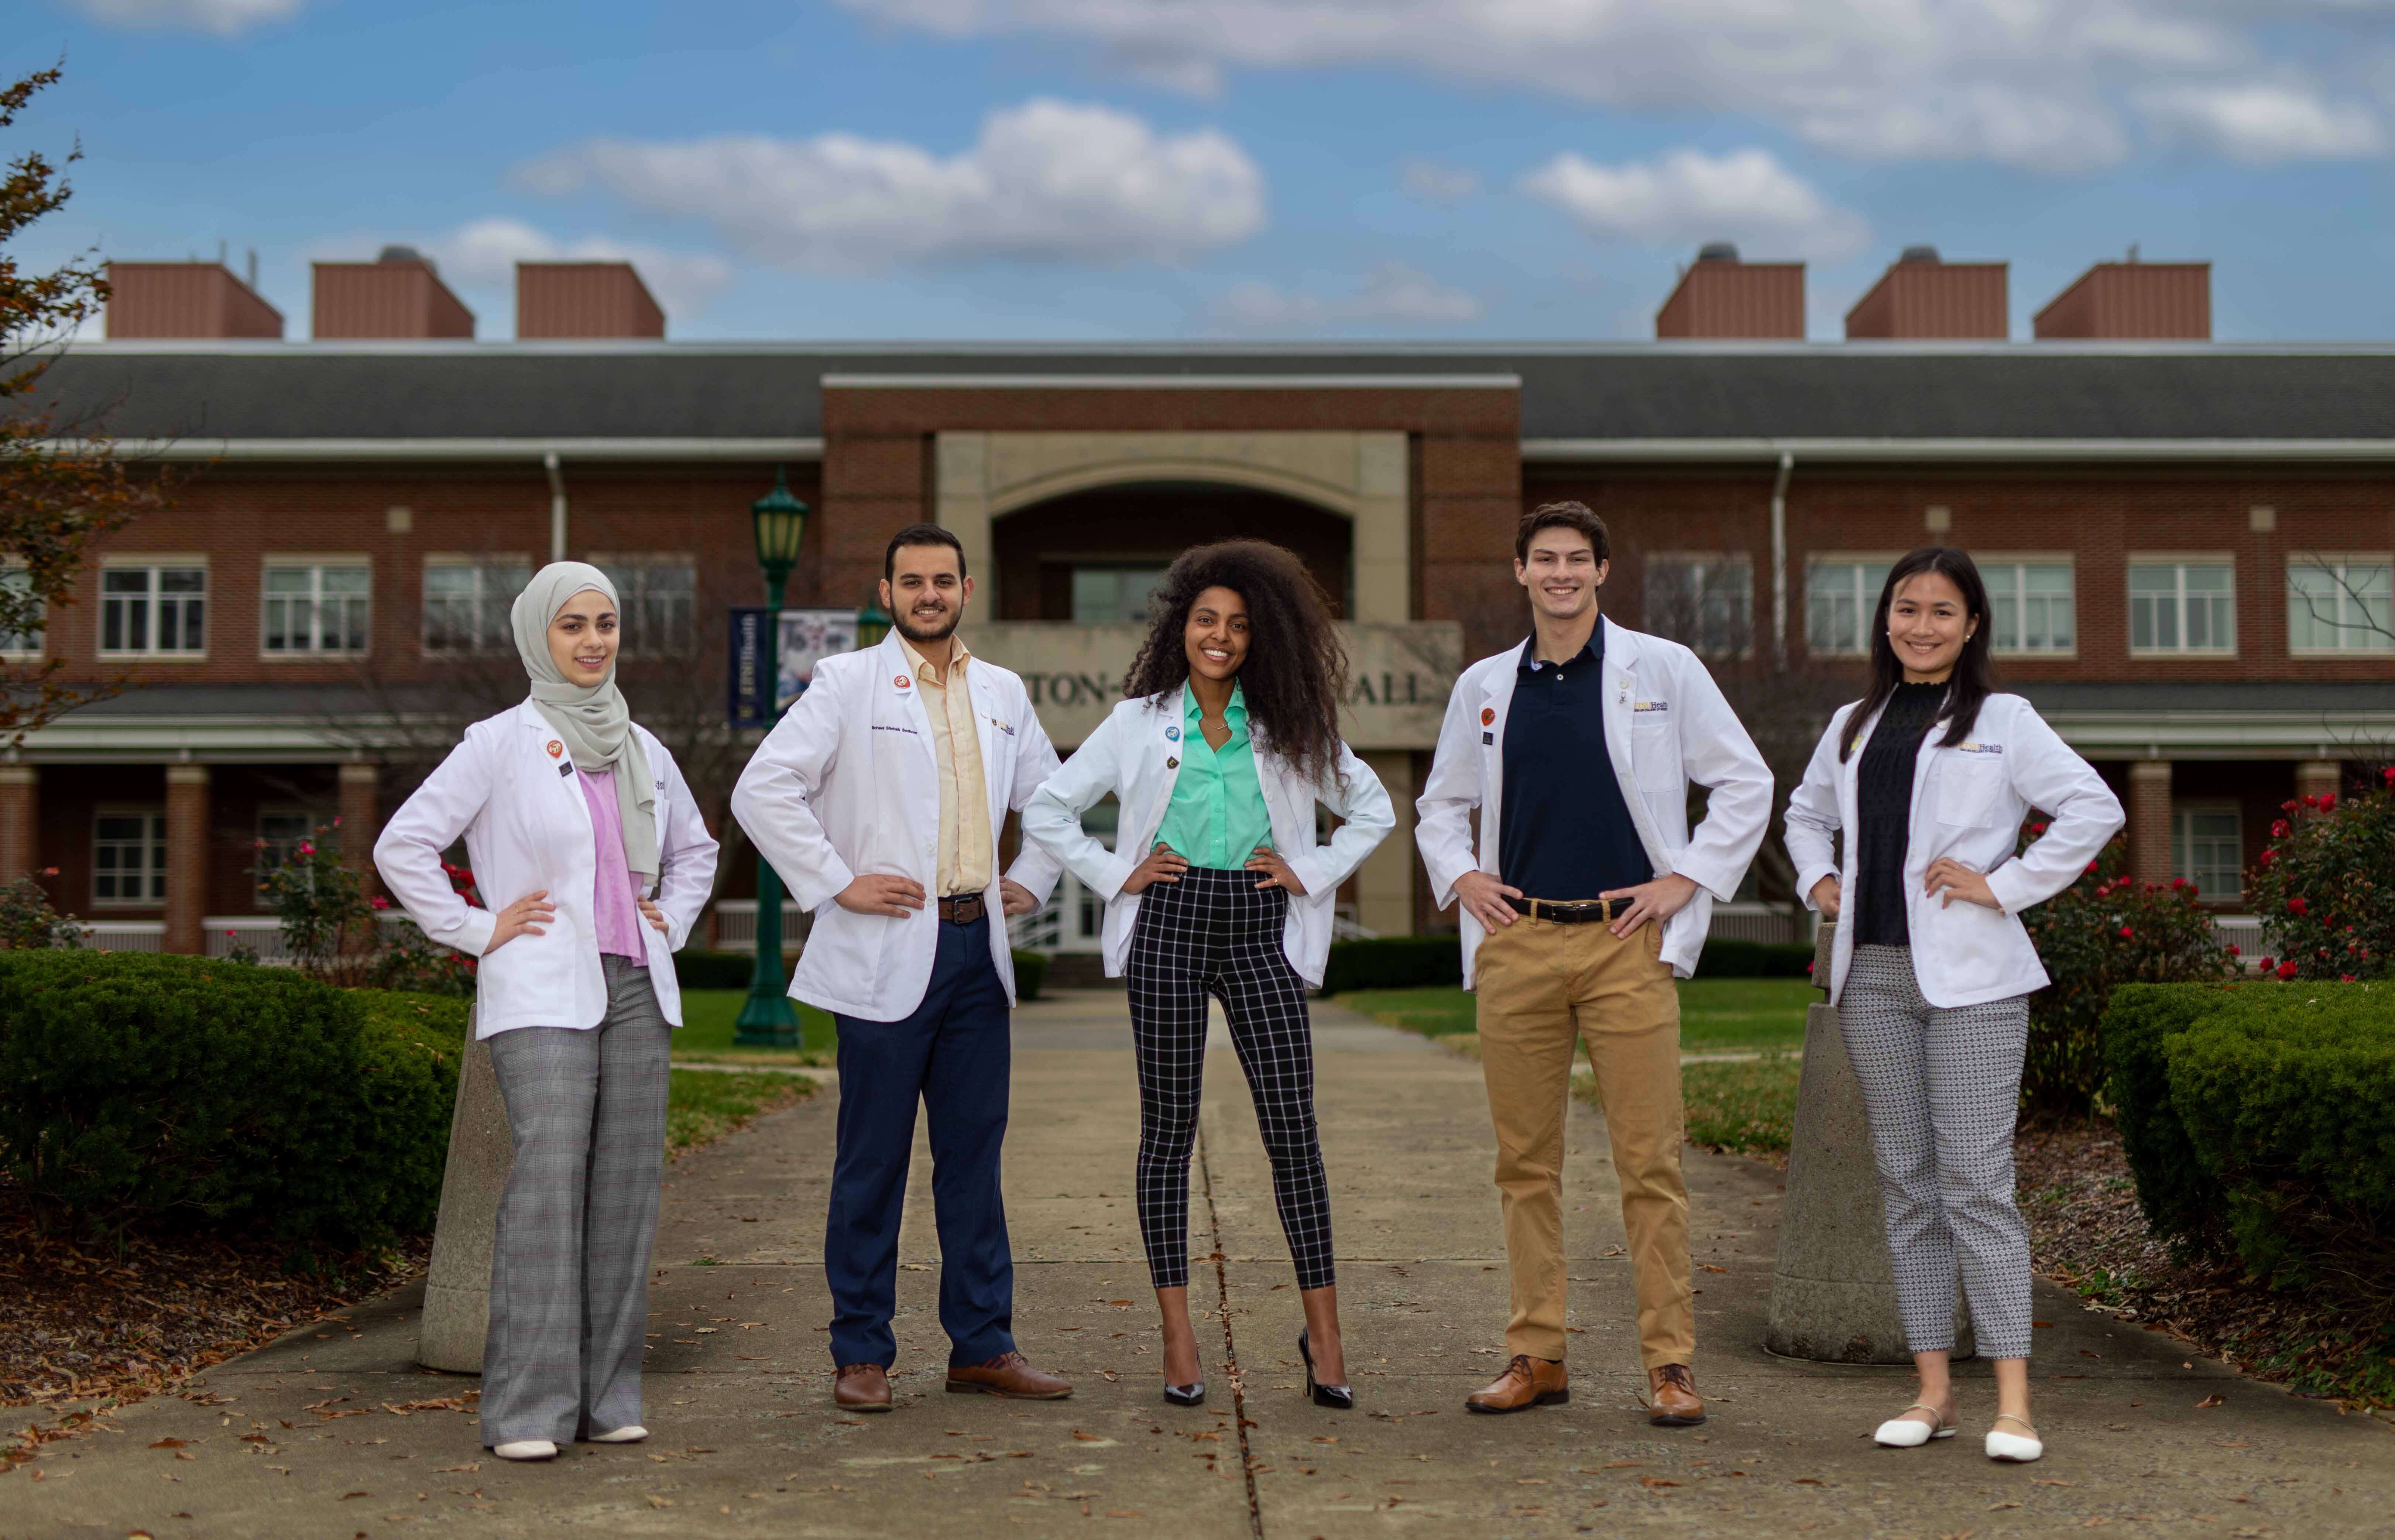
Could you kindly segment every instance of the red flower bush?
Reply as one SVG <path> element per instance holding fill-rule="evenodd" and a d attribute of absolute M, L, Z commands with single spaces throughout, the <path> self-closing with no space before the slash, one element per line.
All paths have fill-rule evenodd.
<path fill-rule="evenodd" d="M 2395 772 L 2384 772 L 2341 796 L 2333 793 L 2299 799 L 2308 815 L 2272 824 L 2272 843 L 2261 853 L 2246 895 L 2262 920 L 2278 965 L 2270 971 L 2284 980 L 2387 977 L 2395 949 Z"/>

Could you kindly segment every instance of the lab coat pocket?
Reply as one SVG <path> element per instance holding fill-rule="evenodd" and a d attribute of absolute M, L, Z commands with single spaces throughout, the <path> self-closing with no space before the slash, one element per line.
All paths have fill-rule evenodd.
<path fill-rule="evenodd" d="M 1634 777 L 1642 786 L 1667 786 L 1682 777 L 1682 755 L 1677 725 L 1667 708 L 1644 705 L 1634 712 L 1632 737 Z"/>
<path fill-rule="evenodd" d="M 1957 752 L 1941 757 L 1936 803 L 1938 823 L 1960 827 L 1986 827 L 1996 823 L 2001 796 L 2006 785 L 2004 763 L 2000 757 Z"/>
<path fill-rule="evenodd" d="M 1934 950 L 1942 992 L 1955 997 L 1982 998 L 2018 970 L 2018 949 L 2026 942 L 2018 922 L 2006 914 L 1959 899 L 1942 906 L 1934 898 L 1925 897 L 1914 906 L 1912 921 L 1914 949 Z"/>
<path fill-rule="evenodd" d="M 908 922 L 886 916 L 854 914 L 833 900 L 817 910 L 803 949 L 815 976 L 853 988 L 858 981 L 880 981 L 884 952 L 891 940 Z"/>

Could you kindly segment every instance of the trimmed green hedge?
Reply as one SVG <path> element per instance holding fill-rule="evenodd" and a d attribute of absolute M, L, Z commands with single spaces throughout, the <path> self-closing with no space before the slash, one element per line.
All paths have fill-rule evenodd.
<path fill-rule="evenodd" d="M 2395 985 L 2307 983 L 2122 987 L 2105 1018 L 2105 1048 L 2124 1144 L 2150 1221 L 2173 1237 L 2230 1245 L 2253 1275 L 2273 1283 L 2298 1284 L 2322 1281 L 2385 1293 L 2395 1260 Z"/>
<path fill-rule="evenodd" d="M 1383 937 L 1334 942 L 1330 948 L 1320 992 L 1333 994 L 1360 989 L 1449 986 L 1462 987 L 1462 960 L 1459 941 L 1454 936 Z"/>
<path fill-rule="evenodd" d="M 187 957 L 85 951 L 0 951 L 0 1163 L 39 1201 L 95 1231 L 143 1221 L 263 1223 L 289 1241 L 348 1247 L 428 1228 L 436 1215 L 468 1002 L 451 998 L 341 990 L 287 970 Z"/>
<path fill-rule="evenodd" d="M 748 989 L 751 986 L 755 963 L 754 953 L 698 949 L 690 949 L 676 952 L 673 957 L 678 983 L 684 989 Z"/>
<path fill-rule="evenodd" d="M 1051 961 L 1046 954 L 1013 948 L 1012 951 L 1018 1001 L 1033 1001 L 1039 999 L 1043 989 Z"/>
<path fill-rule="evenodd" d="M 1694 976 L 1700 977 L 1806 977 L 1815 960 L 1815 948 L 1808 944 L 1768 943 L 1732 939 L 1708 939 L 1702 949 Z"/>

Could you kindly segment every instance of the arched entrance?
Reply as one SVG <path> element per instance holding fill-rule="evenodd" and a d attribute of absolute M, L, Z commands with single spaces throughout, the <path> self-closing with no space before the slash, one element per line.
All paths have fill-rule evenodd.
<path fill-rule="evenodd" d="M 1155 481 L 1109 485 L 1065 494 L 1004 513 L 991 522 L 992 557 L 1003 620 L 1072 622 L 1086 625 L 1142 623 L 1147 617 L 1147 595 L 1171 560 L 1190 545 L 1239 537 L 1270 540 L 1292 551 L 1306 564 L 1342 618 L 1353 612 L 1353 520 L 1300 498 L 1260 488 L 1194 481 Z"/>

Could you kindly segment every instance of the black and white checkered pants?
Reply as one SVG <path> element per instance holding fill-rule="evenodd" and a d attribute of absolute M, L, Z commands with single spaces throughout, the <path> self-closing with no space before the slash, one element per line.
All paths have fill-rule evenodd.
<path fill-rule="evenodd" d="M 1279 888 L 1259 890 L 1252 871 L 1192 868 L 1176 883 L 1154 883 L 1142 895 L 1126 968 L 1143 1116 L 1137 1163 L 1137 1207 L 1155 1288 L 1187 1286 L 1188 1175 L 1199 1112 L 1210 996 L 1222 999 L 1236 1050 L 1248 1079 L 1273 1175 L 1277 1204 L 1302 1290 L 1335 1282 L 1330 1203 L 1315 1115 L 1312 1048 L 1304 986 L 1282 951 L 1289 895 Z"/>
<path fill-rule="evenodd" d="M 2015 1205 L 2013 1140 L 2028 1025 L 2026 995 L 1957 1008 L 1931 1007 L 1920 992 L 1910 948 L 1870 945 L 1856 948 L 1838 1005 L 1839 1027 L 1865 1098 L 1884 1197 L 1885 1221 L 1901 1319 L 1912 1352 L 1952 1350 L 1957 1254 L 1980 1357 L 2027 1358 L 2031 1334 L 2031 1259 L 2027 1228 Z"/>

